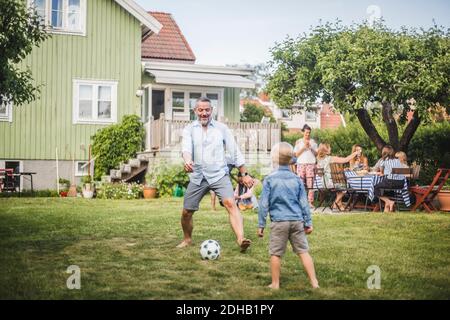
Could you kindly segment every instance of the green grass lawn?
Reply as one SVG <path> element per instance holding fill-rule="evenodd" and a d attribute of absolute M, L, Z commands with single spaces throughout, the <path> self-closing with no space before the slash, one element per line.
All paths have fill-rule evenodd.
<path fill-rule="evenodd" d="M 308 237 L 321 289 L 311 290 L 305 273 L 296 255 L 289 248 L 282 262 L 281 289 L 275 293 L 266 287 L 270 282 L 268 247 L 268 232 L 263 240 L 256 237 L 257 214 L 244 212 L 246 235 L 254 241 L 251 249 L 245 254 L 240 254 L 223 208 L 215 212 L 210 210 L 209 201 L 205 198 L 200 211 L 194 215 L 194 246 L 184 249 L 174 248 L 182 238 L 180 222 L 181 199 L 167 199 L 124 201 L 46 198 L 0 199 L 0 299 L 450 299 L 450 214 L 377 213 L 322 215 L 313 215 L 314 233 Z M 215 261 L 201 261 L 198 248 L 202 241 L 210 238 L 218 240 L 222 247 L 222 257 Z M 68 290 L 65 281 L 71 275 L 65 272 L 69 265 L 78 265 L 81 271 L 81 290 Z M 381 268 L 381 290 L 367 290 L 367 269 L 372 264 Z"/>

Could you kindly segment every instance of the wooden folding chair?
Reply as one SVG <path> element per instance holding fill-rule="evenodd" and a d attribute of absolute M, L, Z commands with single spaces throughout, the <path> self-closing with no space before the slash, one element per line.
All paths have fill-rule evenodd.
<path fill-rule="evenodd" d="M 314 174 L 313 185 L 312 190 L 318 192 L 318 196 L 317 199 L 319 203 L 315 209 L 319 208 L 325 202 L 324 208 L 322 209 L 322 213 L 329 205 L 326 201 L 325 203 L 326 198 L 330 191 L 327 187 L 324 178 L 324 169 L 322 168 L 315 168 L 314 170 Z"/>
<path fill-rule="evenodd" d="M 381 189 L 383 193 L 388 193 L 388 195 L 386 195 L 390 200 L 394 201 L 395 205 L 396 211 L 400 211 L 400 205 L 403 204 L 407 209 L 407 206 L 403 197 L 402 190 L 404 189 L 394 189 L 385 188 Z M 413 179 L 414 169 L 412 168 L 392 168 L 392 172 L 390 173 L 397 175 L 403 175 L 407 180 L 408 188 L 411 184 L 411 179 Z M 382 207 L 381 200 L 379 200 L 380 211 Z"/>
<path fill-rule="evenodd" d="M 416 204 L 412 207 L 411 211 L 415 211 L 419 208 L 422 207 L 429 213 L 437 210 L 432 203 L 432 202 L 440 191 L 448 179 L 450 174 L 450 169 L 440 168 L 437 172 L 433 179 L 432 183 L 428 186 L 420 187 L 414 187 L 410 190 L 415 194 L 416 198 Z"/>
<path fill-rule="evenodd" d="M 348 185 L 346 176 L 345 175 L 345 170 L 342 164 L 334 163 L 330 164 L 331 171 L 331 175 L 334 187 L 333 187 L 332 191 L 334 194 L 334 198 L 332 204 L 336 204 L 337 192 L 343 192 L 349 196 L 349 200 L 345 208 L 346 211 L 353 199 L 354 194 L 354 190 Z M 342 210 L 338 207 L 339 211 Z"/>

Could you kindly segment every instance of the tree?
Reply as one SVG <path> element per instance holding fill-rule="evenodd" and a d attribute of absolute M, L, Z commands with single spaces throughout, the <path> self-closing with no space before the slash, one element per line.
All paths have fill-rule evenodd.
<path fill-rule="evenodd" d="M 272 59 L 269 65 L 275 70 L 269 77 L 267 91 L 278 105 L 288 107 L 299 101 L 311 105 L 319 100 L 332 103 L 337 110 L 343 113 L 348 112 L 356 115 L 364 130 L 379 150 L 387 143 L 383 140 L 372 121 L 372 117 L 381 117 L 387 128 L 389 143 L 397 150 L 407 151 L 408 146 L 420 123 L 429 121 L 431 111 L 444 106 L 449 110 L 449 98 L 450 50 L 449 31 L 435 25 L 428 30 L 419 30 L 403 28 L 399 31 L 394 31 L 386 27 L 382 21 L 370 26 L 362 24 L 343 27 L 339 21 L 312 28 L 310 34 L 300 36 L 296 39 L 288 38 L 271 49 Z M 406 124 L 408 111 L 413 111 L 411 120 Z M 399 129 L 403 130 L 403 135 L 399 137 Z"/>
<path fill-rule="evenodd" d="M 230 67 L 240 68 L 244 68 L 248 69 L 252 71 L 252 75 L 247 77 L 255 82 L 255 89 L 241 89 L 241 95 L 240 93 L 241 98 L 253 98 L 257 97 L 262 91 L 262 89 L 265 85 L 265 80 L 268 74 L 268 70 L 267 65 L 263 63 L 260 63 L 255 65 L 249 64 L 240 65 L 236 64 L 226 65 Z"/>
<path fill-rule="evenodd" d="M 0 0 L 0 105 L 3 101 L 8 102 L 12 102 L 17 105 L 30 102 L 36 99 L 38 88 L 32 84 L 32 75 L 30 70 L 21 71 L 16 65 L 27 56 L 31 51 L 33 47 L 38 45 L 49 36 L 46 32 L 41 18 L 34 9 L 28 9 L 26 5 L 27 1 L 17 0 Z"/>
<path fill-rule="evenodd" d="M 265 115 L 265 117 L 269 117 L 270 121 L 271 122 L 275 122 L 275 120 L 271 112 L 268 108 L 249 102 L 245 102 L 244 105 L 244 110 L 242 114 L 241 115 L 241 122 L 261 122 L 262 119 Z"/>

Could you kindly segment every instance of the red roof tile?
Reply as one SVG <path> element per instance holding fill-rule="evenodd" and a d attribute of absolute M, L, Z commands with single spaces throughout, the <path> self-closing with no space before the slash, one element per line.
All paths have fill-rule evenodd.
<path fill-rule="evenodd" d="M 163 26 L 158 34 L 153 34 L 146 38 L 142 43 L 142 49 L 141 54 L 142 58 L 153 59 L 182 60 L 195 62 L 195 56 L 193 52 L 178 26 L 171 14 L 162 12 L 149 12 L 152 16 L 160 22 Z"/>

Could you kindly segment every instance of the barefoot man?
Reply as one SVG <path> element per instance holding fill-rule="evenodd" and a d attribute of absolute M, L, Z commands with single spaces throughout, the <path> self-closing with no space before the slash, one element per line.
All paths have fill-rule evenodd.
<path fill-rule="evenodd" d="M 212 119 L 212 107 L 209 99 L 202 97 L 197 100 L 194 110 L 197 119 L 183 129 L 182 154 L 185 170 L 190 173 L 190 182 L 185 194 L 181 221 L 184 237 L 183 241 L 178 245 L 179 248 L 186 247 L 192 243 L 193 220 L 193 213 L 199 209 L 199 204 L 204 195 L 211 190 L 217 194 L 229 214 L 229 220 L 241 250 L 245 252 L 252 242 L 244 237 L 243 218 L 234 200 L 234 191 L 230 180 L 226 157 L 233 157 L 233 162 L 239 169 L 239 176 L 243 177 L 244 184 L 250 188 L 253 184 L 253 180 L 246 171 L 244 159 L 235 142 L 233 135 L 226 125 Z"/>

